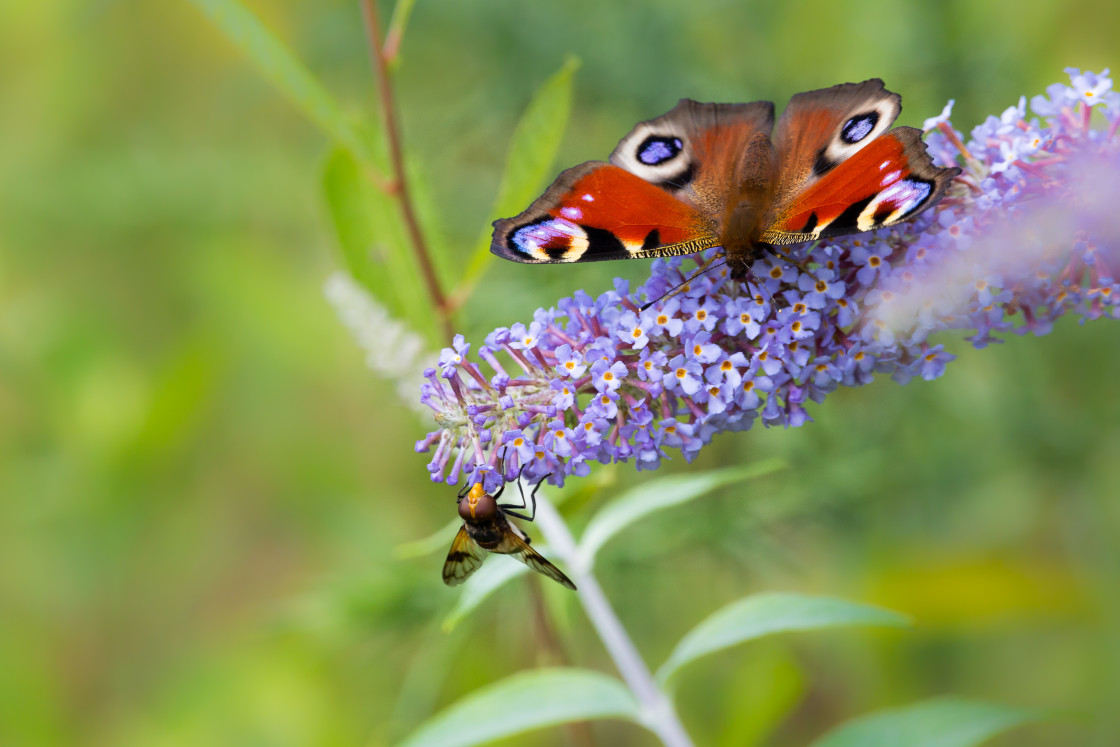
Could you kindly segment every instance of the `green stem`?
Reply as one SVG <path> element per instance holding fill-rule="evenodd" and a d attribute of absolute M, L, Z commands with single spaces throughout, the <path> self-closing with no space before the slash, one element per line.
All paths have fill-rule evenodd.
<path fill-rule="evenodd" d="M 538 494 L 534 521 L 556 556 L 564 560 L 569 574 L 578 588 L 578 595 L 586 613 L 622 677 L 643 708 L 643 724 L 658 736 L 667 747 L 692 747 L 693 743 L 681 723 L 670 698 L 658 685 L 586 563 L 582 562 L 574 539 L 562 517 L 545 497 Z"/>

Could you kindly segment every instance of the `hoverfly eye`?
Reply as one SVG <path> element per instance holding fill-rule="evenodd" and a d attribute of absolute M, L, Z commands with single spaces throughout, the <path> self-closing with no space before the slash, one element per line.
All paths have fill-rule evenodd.
<path fill-rule="evenodd" d="M 476 519 L 490 519 L 498 512 L 497 501 L 490 495 L 484 492 L 478 499 L 474 508 L 474 514 Z"/>

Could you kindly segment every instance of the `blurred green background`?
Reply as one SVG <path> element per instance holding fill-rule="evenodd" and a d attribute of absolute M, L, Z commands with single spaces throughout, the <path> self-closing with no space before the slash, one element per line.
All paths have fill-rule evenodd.
<path fill-rule="evenodd" d="M 388 744 L 478 685 L 554 660 L 534 631 L 532 587 L 519 580 L 449 635 L 438 626 L 458 594 L 439 582 L 442 554 L 398 560 L 393 546 L 433 533 L 452 518 L 452 490 L 430 482 L 412 443 L 431 427 L 395 398 L 395 384 L 376 378 L 322 296 L 322 284 L 339 263 L 318 180 L 328 140 L 298 115 L 190 3 L 110 0 L 74 4 L 17 0 L 0 12 L 0 668 L 0 743 L 7 745 Z M 681 717 L 700 745 L 798 745 L 856 714 L 944 693 L 1069 711 L 1065 720 L 1003 736 L 999 745 L 1120 744 L 1120 406 L 1116 392 L 1120 333 L 1114 324 L 1064 322 L 1047 339 L 1016 338 L 981 352 L 947 339 L 960 358 L 938 382 L 890 383 L 835 394 L 809 427 L 721 436 L 689 470 L 781 455 L 791 469 L 638 525 L 599 562 L 604 585 L 648 661 L 655 666 L 694 623 L 724 602 L 765 588 L 823 593 L 881 604 L 916 618 L 912 632 L 826 634 L 762 641 L 690 667 L 679 682 Z M 512 128 L 534 89 L 571 53 L 581 57 L 572 119 L 555 169 L 606 154 L 635 121 L 660 114 L 679 99 L 784 101 L 798 91 L 877 76 L 905 98 L 901 124 L 917 124 L 955 97 L 954 123 L 962 130 L 1061 79 L 1063 67 L 1117 67 L 1118 4 L 742 2 L 421 2 L 406 34 L 397 79 L 405 136 L 417 175 L 432 188 L 448 252 L 468 252 L 488 214 Z M 376 102 L 357 2 L 249 2 L 355 115 L 374 117 Z M 615 274 L 642 278 L 640 263 L 534 268 L 495 262 L 455 326 L 473 340 L 579 288 L 602 292 Z M 572 595 L 553 587 L 542 590 L 571 663 L 614 672 Z M 627 467 L 597 470 L 573 503 L 594 506 L 647 477 Z M 601 744 L 649 745 L 654 738 L 631 725 L 595 725 Z M 567 745 L 567 733 L 556 729 L 507 743 Z"/>

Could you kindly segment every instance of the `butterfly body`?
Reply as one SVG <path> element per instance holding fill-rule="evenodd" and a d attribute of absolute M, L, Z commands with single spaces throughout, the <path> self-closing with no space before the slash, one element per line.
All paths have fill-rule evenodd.
<path fill-rule="evenodd" d="M 884 89 L 879 79 L 794 95 L 774 128 L 774 105 L 768 101 L 745 104 L 702 103 L 685 99 L 665 115 L 636 125 L 611 153 L 610 162 L 587 162 L 563 172 L 544 195 L 518 216 L 495 221 L 491 252 L 514 261 L 537 264 L 674 256 L 719 246 L 734 278 L 746 278 L 754 261 L 774 247 L 872 230 L 912 218 L 938 201 L 960 169 L 935 167 L 916 128 L 889 128 L 901 110 L 900 97 Z"/>
<path fill-rule="evenodd" d="M 532 569 L 545 575 L 573 591 L 576 587 L 567 576 L 532 548 L 528 536 L 506 518 L 506 512 L 531 521 L 533 516 L 523 516 L 497 503 L 502 491 L 493 496 L 485 492 L 481 484 L 475 484 L 459 496 L 458 511 L 464 522 L 453 541 L 443 568 L 443 581 L 450 586 L 460 585 L 480 567 L 485 557 L 484 550 L 514 557 Z"/>

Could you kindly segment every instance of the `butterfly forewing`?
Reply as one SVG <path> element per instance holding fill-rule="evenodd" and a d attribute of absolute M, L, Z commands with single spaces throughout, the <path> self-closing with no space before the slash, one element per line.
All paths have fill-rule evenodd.
<path fill-rule="evenodd" d="M 774 244 L 785 244 L 868 231 L 894 224 L 912 217 L 941 198 L 952 179 L 960 169 L 936 167 L 927 152 L 919 130 L 900 126 L 881 136 L 831 170 L 826 177 L 815 182 L 801 193 L 777 215 L 762 237 L 763 241 Z"/>
<path fill-rule="evenodd" d="M 470 536 L 464 524 L 459 530 L 453 541 L 444 565 L 442 574 L 444 583 L 450 586 L 456 586 L 462 583 L 481 566 L 486 554 Z"/>
<path fill-rule="evenodd" d="M 565 263 L 581 261 L 609 260 L 693 253 L 718 243 L 714 223 L 700 211 L 676 198 L 670 193 L 614 165 L 598 162 L 589 162 L 563 172 L 547 192 L 520 215 L 495 222 L 491 251 L 504 258 L 525 263 Z"/>

